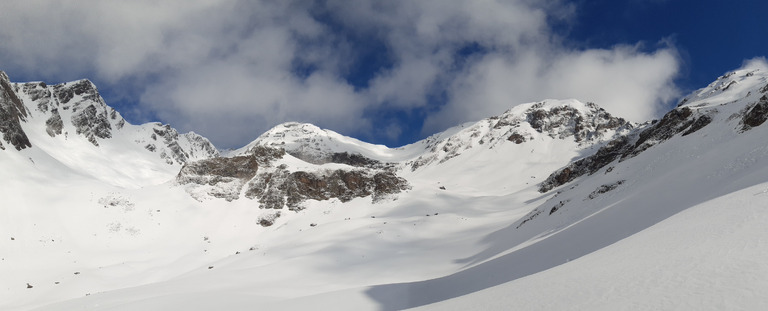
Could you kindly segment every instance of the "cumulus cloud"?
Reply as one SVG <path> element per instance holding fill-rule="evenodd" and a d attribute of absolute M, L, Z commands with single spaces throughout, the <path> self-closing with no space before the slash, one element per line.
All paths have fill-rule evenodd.
<path fill-rule="evenodd" d="M 572 98 L 599 103 L 612 113 L 637 121 L 657 115 L 661 106 L 676 96 L 678 91 L 672 81 L 678 70 L 678 58 L 673 47 L 665 46 L 649 51 L 638 46 L 574 50 L 561 43 L 565 39 L 552 30 L 551 23 L 567 23 L 578 18 L 575 7 L 567 1 L 492 0 L 464 1 L 381 1 L 377 0 L 275 1 L 176 0 L 86 1 L 5 1 L 0 4 L 0 63 L 7 71 L 41 79 L 66 80 L 87 77 L 96 81 L 102 89 L 130 82 L 138 107 L 124 107 L 148 111 L 182 130 L 194 130 L 210 138 L 220 147 L 239 147 L 281 121 L 305 121 L 348 134 L 394 143 L 422 124 L 396 124 L 397 118 L 381 118 L 395 111 L 412 116 L 422 114 L 423 136 L 462 122 L 498 114 L 516 104 L 548 98 Z"/>
<path fill-rule="evenodd" d="M 679 90 L 672 81 L 678 70 L 678 58 L 674 48 L 665 48 L 649 54 L 637 51 L 639 47 L 619 46 L 611 50 L 590 50 L 574 52 L 562 52 L 552 56 L 532 49 L 513 57 L 499 53 L 492 53 L 478 60 L 457 77 L 449 89 L 450 99 L 440 112 L 427 118 L 425 129 L 430 130 L 446 127 L 461 121 L 477 119 L 496 114 L 516 104 L 551 98 L 557 99 L 572 98 L 596 103 L 611 113 L 636 122 L 649 120 L 664 112 L 664 104 L 679 97 Z"/>

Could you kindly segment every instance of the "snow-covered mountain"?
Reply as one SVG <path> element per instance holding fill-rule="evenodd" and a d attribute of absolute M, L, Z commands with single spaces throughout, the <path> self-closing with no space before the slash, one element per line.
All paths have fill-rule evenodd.
<path fill-rule="evenodd" d="M 42 82 L 11 83 L 6 73 L 0 72 L 0 131 L 9 148 L 18 150 L 32 162 L 38 161 L 51 162 L 51 167 L 66 167 L 79 174 L 84 174 L 114 185 L 137 187 L 165 182 L 178 172 L 180 166 L 189 161 L 209 158 L 218 156 L 218 150 L 205 138 L 192 132 L 183 134 L 167 125 L 152 123 L 137 125 L 130 124 L 114 109 L 106 105 L 92 82 L 84 80 L 49 86 Z M 5 150 L 5 156 L 18 156 L 13 152 Z M 0 149 L 7 149 L 1 142 Z"/>
<path fill-rule="evenodd" d="M 0 308 L 53 310 L 282 309 L 395 310 L 413 308 L 425 310 L 507 309 L 764 309 L 768 307 L 765 257 L 768 214 L 765 205 L 768 186 L 768 126 L 768 66 L 754 61 L 686 97 L 661 119 L 637 125 L 611 115 L 595 104 L 569 100 L 550 100 L 518 105 L 500 115 L 453 128 L 399 149 L 370 144 L 307 124 L 285 122 L 242 148 L 219 154 L 206 139 L 158 124 L 131 125 L 105 104 L 88 80 L 49 86 L 42 83 L 11 83 L 3 73 L 0 79 L 0 124 L 5 150 L 0 151 L 0 168 L 10 177 L 2 183 L 4 203 L 0 211 L 0 277 Z"/>

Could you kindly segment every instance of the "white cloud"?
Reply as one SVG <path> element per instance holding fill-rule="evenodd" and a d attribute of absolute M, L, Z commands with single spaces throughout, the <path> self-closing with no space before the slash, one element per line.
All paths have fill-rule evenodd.
<path fill-rule="evenodd" d="M 649 120 L 664 112 L 663 104 L 675 99 L 680 93 L 672 81 L 679 69 L 678 58 L 674 48 L 664 48 L 650 54 L 639 52 L 637 47 L 619 46 L 609 50 L 563 51 L 554 55 L 535 49 L 528 49 L 513 57 L 499 53 L 490 54 L 479 60 L 457 77 L 450 89 L 450 99 L 439 113 L 428 118 L 425 127 L 427 131 L 448 127 L 463 121 L 479 119 L 500 113 L 514 105 L 549 98 L 563 99 L 570 98 L 594 102 L 613 114 L 637 122 Z"/>
<path fill-rule="evenodd" d="M 140 108 L 150 110 L 181 130 L 194 130 L 211 138 L 219 147 L 239 147 L 277 123 L 288 121 L 307 121 L 345 133 L 388 139 L 402 133 L 406 127 L 377 120 L 377 110 L 412 112 L 417 109 L 436 112 L 426 116 L 425 133 L 499 113 L 516 104 L 548 98 L 575 98 L 600 104 L 613 113 L 638 121 L 658 113 L 659 105 L 675 97 L 677 90 L 671 80 L 678 71 L 678 59 L 673 48 L 663 47 L 650 53 L 633 46 L 619 46 L 606 50 L 571 50 L 564 46 L 548 26 L 552 19 L 566 22 L 575 18 L 574 7 L 564 1 L 493 0 L 463 1 L 426 0 L 282 1 L 169 0 L 165 1 L 6 1 L 0 3 L 0 64 L 11 73 L 17 71 L 44 79 L 72 79 L 88 77 L 116 88 L 122 82 L 131 81 L 139 92 Z M 344 78 L 361 60 L 360 39 L 379 42 L 387 62 L 362 88 Z M 445 98 L 446 102 L 435 102 L 433 98 Z"/>

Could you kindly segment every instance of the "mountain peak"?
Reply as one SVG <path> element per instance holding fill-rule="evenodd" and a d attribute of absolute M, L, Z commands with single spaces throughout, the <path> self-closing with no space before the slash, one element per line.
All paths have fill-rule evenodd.
<path fill-rule="evenodd" d="M 518 105 L 497 116 L 491 117 L 472 124 L 459 126 L 428 138 L 422 142 L 429 151 L 411 163 L 412 170 L 436 161 L 441 164 L 474 148 L 492 149 L 502 144 L 526 144 L 533 141 L 569 140 L 576 144 L 575 148 L 584 148 L 611 139 L 617 134 L 626 132 L 635 126 L 621 118 L 614 117 L 594 103 L 583 103 L 575 99 L 559 100 L 550 99 L 542 101 Z"/>
<path fill-rule="evenodd" d="M 53 161 L 60 167 L 66 167 L 112 184 L 131 187 L 164 182 L 172 178 L 179 166 L 189 161 L 219 156 L 218 152 L 208 140 L 194 133 L 181 134 L 169 126 L 158 123 L 131 125 L 113 108 L 107 105 L 94 84 L 88 78 L 49 86 L 42 82 L 11 83 L 4 74 L 0 78 L 0 130 L 4 140 L 19 150 L 34 146 L 35 150 L 26 155 L 33 162 L 45 158 Z M 0 149 L 5 149 L 1 142 Z"/>
<path fill-rule="evenodd" d="M 752 60 L 740 69 L 730 72 L 720 77 L 706 87 L 700 89 L 685 97 L 678 106 L 699 107 L 720 105 L 733 102 L 754 94 L 768 90 L 768 64 L 760 60 Z"/>

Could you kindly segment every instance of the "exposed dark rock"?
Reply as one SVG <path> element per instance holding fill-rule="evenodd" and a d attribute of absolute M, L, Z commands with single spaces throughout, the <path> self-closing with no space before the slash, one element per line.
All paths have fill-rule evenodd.
<path fill-rule="evenodd" d="M 345 164 L 358 167 L 373 167 L 381 162 L 366 157 L 359 154 L 352 154 L 345 152 L 340 153 L 334 153 L 331 155 L 330 162 L 335 163 Z"/>
<path fill-rule="evenodd" d="M 273 225 L 277 218 L 278 218 L 282 215 L 279 211 L 275 213 L 263 216 L 258 219 L 257 223 L 263 227 L 268 227 Z M 253 250 L 253 249 L 254 248 L 250 249 Z"/>
<path fill-rule="evenodd" d="M 161 141 L 166 148 L 160 154 L 161 158 L 165 159 L 167 164 L 173 164 L 175 162 L 181 164 L 187 163 L 191 159 L 208 158 L 218 156 L 218 152 L 212 144 L 206 139 L 201 136 L 194 133 L 179 134 L 177 130 L 168 125 L 162 125 L 158 123 L 154 125 L 153 132 L 150 136 L 151 139 Z M 193 146 L 185 150 L 178 142 L 183 139 L 188 140 Z M 204 153 L 202 157 L 198 156 L 200 152 Z"/>
<path fill-rule="evenodd" d="M 8 143 L 15 147 L 18 151 L 32 146 L 26 134 L 21 127 L 21 122 L 26 121 L 27 115 L 27 109 L 19 98 L 11 85 L 8 77 L 4 72 L 0 71 L 0 131 L 3 135 L 3 139 Z M 0 143 L 0 149 L 5 149 L 2 143 Z"/>
<path fill-rule="evenodd" d="M 222 157 L 203 160 L 188 163 L 183 166 L 177 178 L 182 180 L 199 184 L 215 184 L 217 178 L 227 178 L 250 179 L 255 176 L 259 166 L 257 159 L 253 156 L 236 156 L 238 157 L 226 158 Z M 215 178 L 206 178 L 200 179 L 199 176 L 212 176 Z"/>
<path fill-rule="evenodd" d="M 557 171 L 550 175 L 541 185 L 539 191 L 546 192 L 554 188 L 569 182 L 577 178 L 586 174 L 593 174 L 605 166 L 618 159 L 632 150 L 632 146 L 628 137 L 623 136 L 609 142 L 598 150 L 594 155 L 580 159 Z"/>
<path fill-rule="evenodd" d="M 167 147 L 170 152 L 170 155 L 164 154 L 163 158 L 166 158 L 170 165 L 174 162 L 169 159 L 169 157 L 174 160 L 178 163 L 186 163 L 189 158 L 189 154 L 186 152 L 180 146 L 178 143 L 179 135 L 177 131 L 168 125 L 156 126 L 158 127 L 153 128 L 153 132 L 152 137 L 155 138 L 158 136 L 162 137 L 164 143 Z"/>
<path fill-rule="evenodd" d="M 58 111 L 59 110 L 55 108 L 51 110 L 51 115 L 47 121 L 46 119 L 46 133 L 52 137 L 62 134 L 63 125 L 64 125 L 61 117 Z"/>
<path fill-rule="evenodd" d="M 742 131 L 746 131 L 754 127 L 760 126 L 762 124 L 768 119 L 768 97 L 765 95 L 760 98 L 760 100 L 742 117 Z"/>
<path fill-rule="evenodd" d="M 48 89 L 46 84 L 42 82 L 36 83 L 27 83 L 23 84 L 22 88 L 23 92 L 27 94 L 32 101 L 37 102 L 37 109 L 43 112 L 47 112 L 50 108 L 51 98 L 51 93 L 50 89 Z"/>
<path fill-rule="evenodd" d="M 675 108 L 665 115 L 662 119 L 635 135 L 623 136 L 611 141 L 601 148 L 593 155 L 580 159 L 553 173 L 540 185 L 539 192 L 545 192 L 571 181 L 581 176 L 592 174 L 616 160 L 622 161 L 637 155 L 651 147 L 669 139 L 678 134 L 688 135 L 699 130 L 707 125 L 712 121 L 712 117 L 707 114 L 700 112 L 695 113 L 689 107 Z"/>
<path fill-rule="evenodd" d="M 383 199 L 388 195 L 398 193 L 409 188 L 407 181 L 388 171 L 373 173 L 368 170 L 338 170 L 314 173 L 302 171 L 291 172 L 279 167 L 269 172 L 261 173 L 248 184 L 245 196 L 251 199 L 258 199 L 262 208 L 273 209 L 280 209 L 287 205 L 289 210 L 297 210 L 302 209 L 301 204 L 307 200 L 325 200 L 336 198 L 343 202 L 349 201 L 355 198 L 371 196 L 374 202 Z"/>
<path fill-rule="evenodd" d="M 630 153 L 632 157 L 661 141 L 666 140 L 679 133 L 690 126 L 694 121 L 693 119 L 689 118 L 693 113 L 691 109 L 686 107 L 671 110 L 660 120 L 651 127 L 640 133 L 633 149 Z"/>
<path fill-rule="evenodd" d="M 82 95 L 84 99 L 88 99 L 96 101 L 100 96 L 97 90 L 93 84 L 88 80 L 84 79 L 70 84 L 59 84 L 54 86 L 54 94 L 58 99 L 60 103 L 65 104 L 74 98 L 75 95 Z"/>
<path fill-rule="evenodd" d="M 181 184 L 187 184 L 191 183 L 212 186 L 207 193 L 213 196 L 223 198 L 229 201 L 237 199 L 243 186 L 256 175 L 261 166 L 269 167 L 272 160 L 282 157 L 284 151 L 280 149 L 261 147 L 252 149 L 250 154 L 243 156 L 228 158 L 214 158 L 186 163 L 177 176 L 176 180 Z M 159 133 L 167 134 L 161 131 L 155 131 Z"/>
<path fill-rule="evenodd" d="M 682 136 L 686 136 L 695 132 L 706 126 L 710 123 L 712 122 L 712 117 L 708 115 L 702 115 L 702 116 L 696 119 L 691 125 L 682 135 Z"/>
<path fill-rule="evenodd" d="M 526 141 L 525 137 L 522 135 L 518 133 L 512 133 L 508 138 L 508 140 L 517 144 L 520 144 Z"/>
<path fill-rule="evenodd" d="M 282 209 L 285 204 L 285 187 L 284 182 L 290 174 L 289 172 L 282 168 L 278 168 L 278 169 L 268 173 L 259 174 L 258 178 L 251 180 L 245 193 L 246 198 L 253 199 L 258 199 L 261 204 L 260 207 L 267 209 Z"/>
<path fill-rule="evenodd" d="M 521 222 L 516 226 L 516 229 L 520 228 L 521 226 L 537 217 L 537 216 L 541 214 L 541 210 L 535 209 L 525 216 Z"/>
<path fill-rule="evenodd" d="M 588 195 L 589 200 L 590 199 L 594 199 L 603 194 L 612 190 L 616 189 L 617 187 L 625 182 L 625 180 L 619 180 L 619 181 L 609 184 L 602 185 Z"/>
<path fill-rule="evenodd" d="M 431 151 L 406 164 L 412 171 L 435 162 L 443 163 L 462 154 L 466 150 L 477 146 L 475 144 L 483 145 L 490 149 L 501 143 L 508 141 L 519 144 L 532 139 L 533 133 L 526 127 L 525 122 L 535 131 L 555 139 L 570 139 L 581 144 L 591 144 L 597 141 L 607 140 L 633 128 L 633 124 L 621 118 L 613 117 L 606 111 L 593 103 L 582 104 L 578 103 L 556 105 L 546 102 L 540 102 L 529 106 L 523 111 L 516 109 L 509 110 L 501 115 L 484 120 L 475 125 L 463 130 L 461 135 L 454 135 L 445 139 L 441 139 L 437 136 L 428 138 L 426 149 Z"/>
<path fill-rule="evenodd" d="M 541 133 L 548 133 L 550 137 L 562 139 L 573 135 L 575 142 L 580 142 L 584 140 L 589 140 L 596 136 L 600 136 L 602 131 L 610 129 L 616 129 L 623 126 L 631 126 L 628 122 L 622 118 L 617 118 L 612 116 L 603 109 L 592 103 L 585 104 L 593 113 L 586 115 L 574 107 L 566 105 L 552 108 L 548 110 L 543 109 L 543 102 L 532 107 L 527 113 L 527 122 L 537 131 Z"/>
<path fill-rule="evenodd" d="M 76 133 L 84 135 L 90 142 L 96 146 L 99 146 L 98 142 L 96 138 L 100 138 L 104 139 L 112 137 L 111 131 L 112 129 L 105 111 L 100 112 L 92 103 L 85 108 L 72 114 L 72 123 L 76 129 Z"/>
<path fill-rule="evenodd" d="M 259 163 L 265 164 L 270 163 L 274 160 L 283 158 L 286 152 L 283 148 L 274 148 L 263 146 L 255 146 L 247 151 L 247 154 L 253 155 L 257 159 Z"/>
<path fill-rule="evenodd" d="M 722 87 L 722 91 L 726 91 L 727 90 L 732 86 L 738 83 L 736 81 L 732 81 L 728 84 L 723 88 Z"/>
<path fill-rule="evenodd" d="M 561 208 L 568 202 L 571 200 L 567 200 L 565 201 L 559 201 L 559 203 L 552 207 L 549 212 L 549 215 L 551 215 L 557 211 Z"/>
<path fill-rule="evenodd" d="M 256 175 L 259 165 L 257 158 L 252 155 L 248 156 L 241 156 L 229 158 L 215 158 L 186 163 L 182 168 L 177 176 L 176 180 L 181 184 L 187 184 L 192 183 L 200 185 L 216 186 L 210 188 L 208 193 L 215 197 L 223 198 L 229 201 L 237 199 L 242 188 L 245 183 Z"/>
<path fill-rule="evenodd" d="M 358 167 L 383 168 L 391 165 L 384 164 L 376 160 L 368 158 L 360 154 L 356 153 L 341 152 L 331 153 L 332 152 L 325 153 L 314 150 L 310 152 L 305 152 L 300 149 L 290 149 L 285 151 L 292 156 L 307 162 L 315 164 L 338 163 Z"/>

